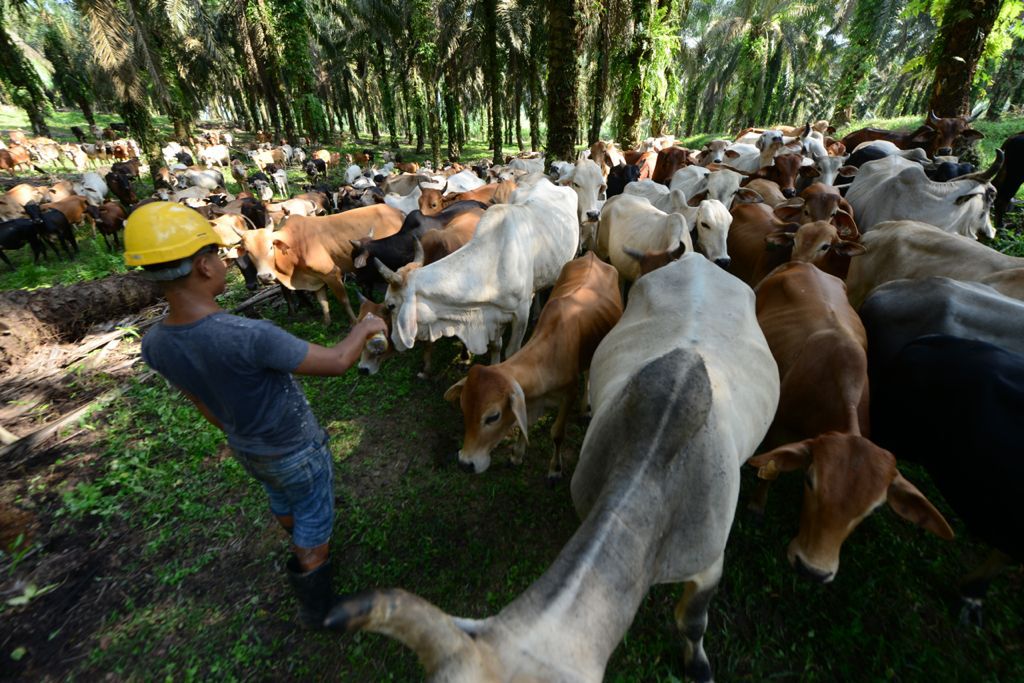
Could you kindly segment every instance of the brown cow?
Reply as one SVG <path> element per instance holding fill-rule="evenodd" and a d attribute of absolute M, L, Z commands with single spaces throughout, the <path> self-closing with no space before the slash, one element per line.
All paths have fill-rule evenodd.
<path fill-rule="evenodd" d="M 651 177 L 653 181 L 667 185 L 676 171 L 686 166 L 691 164 L 690 155 L 690 151 L 681 147 L 669 147 L 661 149 L 657 155 L 657 159 Z"/>
<path fill-rule="evenodd" d="M 124 223 L 127 217 L 127 213 L 124 208 L 119 202 L 107 201 L 98 207 L 90 207 L 90 211 L 95 221 L 97 230 L 103 235 L 108 251 L 114 251 L 107 237 L 112 235 L 114 247 L 120 249 L 118 232 L 123 229 Z"/>
<path fill-rule="evenodd" d="M 733 216 L 727 239 L 727 250 L 731 258 L 729 271 L 753 287 L 774 268 L 790 260 L 803 261 L 813 263 L 823 270 L 838 277 L 845 277 L 849 264 L 849 259 L 864 252 L 864 248 L 850 239 L 856 239 L 856 234 L 823 221 L 808 221 L 805 225 L 780 219 L 769 205 L 762 203 L 747 203 L 734 206 L 731 212 Z M 779 205 L 784 210 L 788 207 Z"/>
<path fill-rule="evenodd" d="M 28 146 L 29 142 L 25 133 L 19 130 L 8 130 L 6 133 L 12 145 Z"/>
<path fill-rule="evenodd" d="M 786 198 L 794 197 L 796 193 L 796 183 L 798 176 L 807 177 L 816 177 L 819 173 L 813 166 L 803 165 L 803 156 L 799 154 L 781 154 L 774 157 L 774 164 L 770 166 L 764 166 L 756 172 L 748 174 L 746 182 L 758 178 L 770 180 L 776 183 Z"/>
<path fill-rule="evenodd" d="M 838 571 L 840 546 L 859 521 L 881 501 L 888 487 L 896 481 L 901 504 L 915 506 L 910 519 L 928 518 L 948 531 L 948 525 L 920 493 L 896 472 L 892 456 L 868 441 L 869 401 L 865 328 L 847 300 L 844 282 L 805 263 L 788 263 L 776 269 L 756 287 L 757 319 L 779 368 L 781 382 L 780 399 L 775 418 L 764 442 L 773 446 L 807 439 L 809 457 L 788 459 L 774 451 L 751 460 L 764 480 L 751 506 L 763 513 L 768 484 L 781 463 L 789 469 L 798 462 L 808 469 L 799 536 L 789 545 L 788 559 L 802 573 L 820 582 L 830 582 Z M 811 443 L 821 450 L 816 458 Z"/>
<path fill-rule="evenodd" d="M 473 210 L 458 214 L 443 229 L 431 230 L 427 231 L 421 238 L 421 244 L 424 254 L 424 266 L 433 263 L 456 251 L 466 244 L 473 236 L 483 212 L 479 210 Z"/>
<path fill-rule="evenodd" d="M 420 168 L 419 164 L 415 162 L 397 162 L 394 167 L 400 172 L 414 174 L 418 172 Z"/>
<path fill-rule="evenodd" d="M 777 183 L 763 178 L 756 178 L 749 181 L 744 187 L 746 190 L 750 190 L 757 193 L 757 199 L 745 193 L 737 192 L 735 201 L 739 202 L 756 203 L 759 201 L 763 202 L 774 208 L 785 202 L 787 199 L 783 194 Z"/>
<path fill-rule="evenodd" d="M 827 221 L 833 223 L 845 239 L 859 239 L 860 233 L 854 218 L 854 209 L 841 195 L 837 187 L 816 183 L 806 188 L 799 197 L 791 198 L 775 206 L 775 215 L 785 221 L 796 221 L 802 223 L 817 221 Z"/>
<path fill-rule="evenodd" d="M 7 170 L 13 178 L 16 170 L 19 166 L 26 165 L 31 166 L 31 155 L 27 148 L 17 145 L 13 145 L 7 149 L 0 149 L 0 170 Z M 36 170 L 43 172 L 40 168 Z"/>
<path fill-rule="evenodd" d="M 438 189 L 421 187 L 421 193 L 419 201 L 419 209 L 424 215 L 431 216 L 436 215 L 455 202 L 469 200 L 489 204 L 507 203 L 509 197 L 516 187 L 515 180 L 507 179 L 494 183 L 490 183 L 472 190 L 457 193 L 443 194 L 443 189 Z"/>
<path fill-rule="evenodd" d="M 580 373 L 588 370 L 594 352 L 600 342 L 621 316 L 623 308 L 618 289 L 617 271 L 590 252 L 564 266 L 527 344 L 511 357 L 496 366 L 472 366 L 467 377 L 455 383 L 444 395 L 447 401 L 459 401 L 464 418 L 465 434 L 458 461 L 465 469 L 481 473 L 489 467 L 492 450 L 515 424 L 520 428 L 512 459 L 513 464 L 521 464 L 527 446 L 529 426 L 553 403 L 559 406 L 558 415 L 550 430 L 554 448 L 547 475 L 550 482 L 561 478 L 563 470 L 561 450 L 568 413 L 578 391 Z"/>
<path fill-rule="evenodd" d="M 257 270 L 258 278 L 266 283 L 277 279 L 289 289 L 300 289 L 316 292 L 323 314 L 324 325 L 330 325 L 329 307 L 324 290 L 325 284 L 343 305 L 352 322 L 356 318 L 342 280 L 343 275 L 354 270 L 351 255 L 352 241 L 367 236 L 372 230 L 378 239 L 398 232 L 404 219 L 401 212 L 385 205 L 372 205 L 329 216 L 318 217 L 294 216 L 287 218 L 276 232 L 271 228 L 245 231 L 238 254 L 248 253 Z"/>
<path fill-rule="evenodd" d="M 627 165 L 634 165 L 639 167 L 640 171 L 638 180 L 651 179 L 657 164 L 658 153 L 653 151 L 643 152 L 642 153 L 635 150 L 631 150 L 623 153 Z"/>
<path fill-rule="evenodd" d="M 92 217 L 87 211 L 88 201 L 85 197 L 77 195 L 72 195 L 62 199 L 50 202 L 44 205 L 43 209 L 55 209 L 61 212 L 65 217 L 70 225 L 74 226 L 80 224 L 87 218 L 91 219 Z"/>
<path fill-rule="evenodd" d="M 899 148 L 904 150 L 917 148 L 926 149 L 929 157 L 951 154 L 953 146 L 960 137 L 969 142 L 984 138 L 984 134 L 969 127 L 976 117 L 964 116 L 941 118 L 930 111 L 925 123 L 912 132 L 895 131 L 873 128 L 863 128 L 846 135 L 841 141 L 847 149 L 853 150 L 861 143 L 876 140 L 885 140 L 893 142 Z"/>

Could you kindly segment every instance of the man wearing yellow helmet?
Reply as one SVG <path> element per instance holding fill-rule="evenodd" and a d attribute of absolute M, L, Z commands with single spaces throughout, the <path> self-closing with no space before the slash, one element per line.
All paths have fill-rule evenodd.
<path fill-rule="evenodd" d="M 221 241 L 211 224 L 195 210 L 173 202 L 154 202 L 136 209 L 125 223 L 125 264 L 143 267 L 142 276 L 160 283 L 170 307 L 166 319 L 145 335 L 141 345 L 144 360 L 192 400 L 206 419 L 225 432 L 239 462 L 267 489 L 273 514 L 291 535 L 293 554 L 287 565 L 288 576 L 300 602 L 299 619 L 305 626 L 320 627 L 333 602 L 329 542 L 333 524 L 333 466 L 326 433 L 319 425 L 292 374 L 331 376 L 345 373 L 357 360 L 367 338 L 385 330 L 384 322 L 374 317 L 357 323 L 346 338 L 332 348 L 310 344 L 267 322 L 230 315 L 219 307 L 215 298 L 224 291 L 226 266 L 220 256 Z"/>

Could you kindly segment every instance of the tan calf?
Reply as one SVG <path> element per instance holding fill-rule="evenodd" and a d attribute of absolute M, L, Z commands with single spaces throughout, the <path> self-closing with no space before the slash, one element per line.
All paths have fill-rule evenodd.
<path fill-rule="evenodd" d="M 55 209 L 61 212 L 72 226 L 78 225 L 88 218 L 93 218 L 87 213 L 88 201 L 85 197 L 77 195 L 71 195 L 60 200 L 50 202 L 44 206 L 44 209 Z"/>
<path fill-rule="evenodd" d="M 563 469 L 561 449 L 568 412 L 577 393 L 580 372 L 585 372 L 598 345 L 622 314 L 622 304 L 618 289 L 618 275 L 614 268 L 602 262 L 592 252 L 565 265 L 540 316 L 532 337 L 515 355 L 494 366 L 473 366 L 467 376 L 448 389 L 444 399 L 460 402 L 465 426 L 463 446 L 458 455 L 461 466 L 479 473 L 489 468 L 492 450 L 515 424 L 520 428 L 512 459 L 515 464 L 521 463 L 528 441 L 528 427 L 551 406 L 558 405 L 559 412 L 551 431 L 554 449 L 548 472 L 549 480 L 561 478 Z"/>

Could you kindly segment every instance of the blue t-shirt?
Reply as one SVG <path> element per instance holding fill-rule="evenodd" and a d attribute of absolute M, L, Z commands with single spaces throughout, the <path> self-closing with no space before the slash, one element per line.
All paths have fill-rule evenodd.
<path fill-rule="evenodd" d="M 221 312 L 187 325 L 156 325 L 142 340 L 142 356 L 146 363 L 178 387 L 200 399 L 221 422 L 227 434 L 229 443 L 236 451 L 260 455 L 283 455 L 296 450 L 323 434 L 302 391 L 291 374 L 308 353 L 308 343 L 284 331 L 267 321 L 253 320 Z"/>

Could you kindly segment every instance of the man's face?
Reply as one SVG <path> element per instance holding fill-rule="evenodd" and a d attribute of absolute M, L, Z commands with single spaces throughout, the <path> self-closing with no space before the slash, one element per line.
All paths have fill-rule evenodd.
<path fill-rule="evenodd" d="M 222 294 L 226 288 L 227 257 L 225 249 L 220 248 L 216 251 L 210 252 L 199 257 L 204 261 L 205 268 L 201 270 L 205 274 L 211 289 L 211 293 L 215 296 Z"/>

